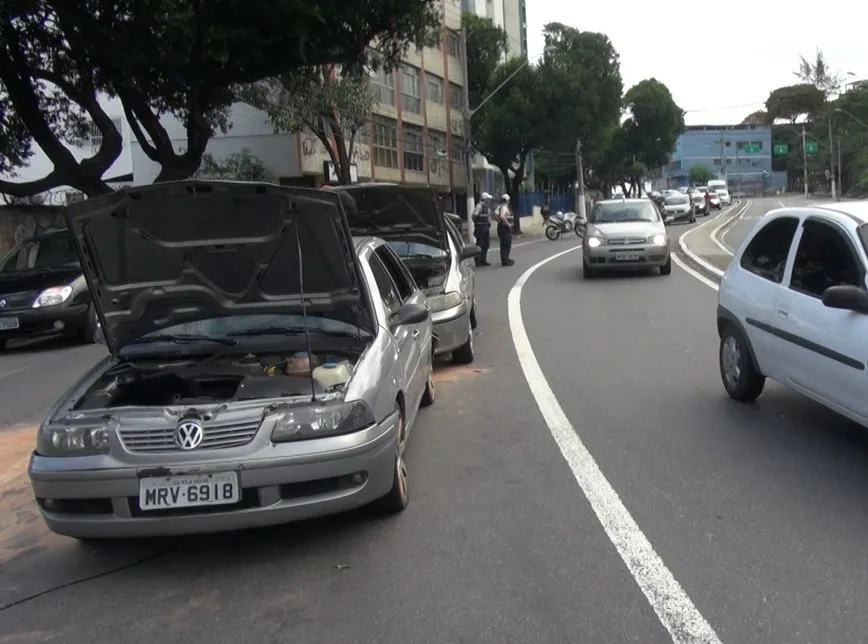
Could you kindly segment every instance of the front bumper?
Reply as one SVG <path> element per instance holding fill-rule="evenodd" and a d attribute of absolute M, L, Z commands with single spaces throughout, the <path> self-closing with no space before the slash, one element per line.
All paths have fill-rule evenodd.
<path fill-rule="evenodd" d="M 178 461 L 161 466 L 131 466 L 109 456 L 56 458 L 32 455 L 29 470 L 32 487 L 43 517 L 52 532 L 78 538 L 129 538 L 218 532 L 273 525 L 337 513 L 365 505 L 387 494 L 392 486 L 396 449 L 398 417 L 396 412 L 377 425 L 354 434 L 302 442 L 274 444 L 263 440 L 254 452 L 243 457 L 221 457 L 220 450 L 214 450 L 215 458 L 206 462 L 183 462 L 183 454 L 173 453 Z M 241 500 L 233 505 L 196 507 L 154 511 L 139 510 L 140 479 L 151 476 L 236 472 L 241 490 Z"/>
<path fill-rule="evenodd" d="M 689 220 L 691 216 L 692 210 L 688 210 L 684 211 L 664 211 L 663 214 L 664 221 L 684 221 Z"/>
<path fill-rule="evenodd" d="M 63 334 L 76 334 L 84 331 L 87 325 L 88 315 L 88 304 L 77 304 L 77 305 L 48 307 L 35 309 L 0 310 L 0 340 L 11 340 L 28 339 Z M 18 328 L 1 328 L 7 326 L 1 322 L 5 320 L 15 320 Z"/>
<path fill-rule="evenodd" d="M 604 245 L 593 249 L 586 246 L 583 249 L 583 261 L 585 266 L 601 268 L 625 269 L 664 266 L 669 260 L 670 254 L 670 246 L 654 246 L 646 243 L 645 245 L 626 245 L 610 246 Z"/>
<path fill-rule="evenodd" d="M 450 352 L 466 344 L 471 332 L 470 317 L 470 306 L 463 302 L 459 306 L 432 314 L 433 331 L 436 338 L 435 349 L 435 355 L 439 356 Z"/>

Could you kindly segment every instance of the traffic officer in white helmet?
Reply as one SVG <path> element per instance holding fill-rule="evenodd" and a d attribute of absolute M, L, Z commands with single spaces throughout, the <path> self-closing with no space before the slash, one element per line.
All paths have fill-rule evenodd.
<path fill-rule="evenodd" d="M 499 204 L 495 212 L 495 219 L 497 223 L 497 232 L 500 242 L 500 253 L 502 266 L 511 266 L 515 263 L 510 257 L 510 253 L 512 245 L 512 231 L 513 215 L 509 206 L 511 197 L 507 194 L 503 194 Z"/>

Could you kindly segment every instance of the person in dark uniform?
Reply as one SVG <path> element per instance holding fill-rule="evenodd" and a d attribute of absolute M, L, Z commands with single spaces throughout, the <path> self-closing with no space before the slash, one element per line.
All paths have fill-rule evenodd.
<path fill-rule="evenodd" d="M 477 244 L 481 250 L 481 254 L 474 259 L 477 266 L 491 266 L 487 260 L 487 254 L 490 247 L 491 212 L 490 205 L 493 196 L 489 194 L 484 192 L 481 196 L 480 202 L 474 210 L 472 219 L 474 226 L 474 233 Z"/>
<path fill-rule="evenodd" d="M 512 245 L 512 214 L 509 207 L 510 199 L 509 194 L 504 194 L 501 198 L 500 203 L 495 213 L 495 218 L 497 222 L 497 232 L 500 242 L 500 253 L 502 266 L 512 266 L 515 262 L 509 258 Z"/>

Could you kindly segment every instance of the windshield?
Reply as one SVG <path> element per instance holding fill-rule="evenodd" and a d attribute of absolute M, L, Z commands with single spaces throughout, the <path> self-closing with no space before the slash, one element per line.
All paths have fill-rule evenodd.
<path fill-rule="evenodd" d="M 722 193 L 727 193 L 728 191 L 726 187 L 719 187 L 714 190 L 719 194 Z"/>
<path fill-rule="evenodd" d="M 221 317 L 179 324 L 146 334 L 144 338 L 155 336 L 183 336 L 187 335 L 200 336 L 222 337 L 255 330 L 274 328 L 304 328 L 305 316 L 297 314 L 260 314 L 253 315 Z M 367 334 L 354 325 L 335 319 L 312 315 L 307 315 L 307 326 L 311 332 Z"/>
<path fill-rule="evenodd" d="M 674 195 L 667 198 L 664 205 L 684 205 L 688 203 L 688 198 L 683 195 Z"/>
<path fill-rule="evenodd" d="M 1 272 L 7 273 L 11 272 L 79 266 L 79 259 L 71 234 L 64 232 L 40 236 L 21 243 L 2 260 Z"/>
<path fill-rule="evenodd" d="M 390 240 L 386 242 L 398 256 L 402 258 L 421 258 L 443 259 L 448 257 L 448 253 L 444 249 L 430 244 L 414 242 L 403 240 Z"/>
<path fill-rule="evenodd" d="M 615 202 L 613 203 L 600 203 L 596 205 L 591 214 L 590 223 L 608 223 L 641 221 L 654 222 L 658 220 L 657 213 L 653 205 L 649 203 L 637 203 Z"/>

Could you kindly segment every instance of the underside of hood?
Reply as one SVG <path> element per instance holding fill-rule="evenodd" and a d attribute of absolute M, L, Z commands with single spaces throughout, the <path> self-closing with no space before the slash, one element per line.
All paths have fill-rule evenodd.
<path fill-rule="evenodd" d="M 146 334 L 182 323 L 239 315 L 296 314 L 302 310 L 302 290 L 309 314 L 341 311 L 342 319 L 370 332 L 375 329 L 350 232 L 337 195 L 318 190 L 246 182 L 184 181 L 127 189 L 72 205 L 65 213 L 82 257 L 82 266 L 97 309 L 109 349 L 113 352 Z"/>
<path fill-rule="evenodd" d="M 435 191 L 426 186 L 410 186 L 386 183 L 368 183 L 336 188 L 334 192 L 343 193 L 342 200 L 351 232 L 357 235 L 372 235 L 388 240 L 403 240 L 423 244 L 429 244 L 448 250 L 448 243 L 444 215 L 439 205 Z"/>

